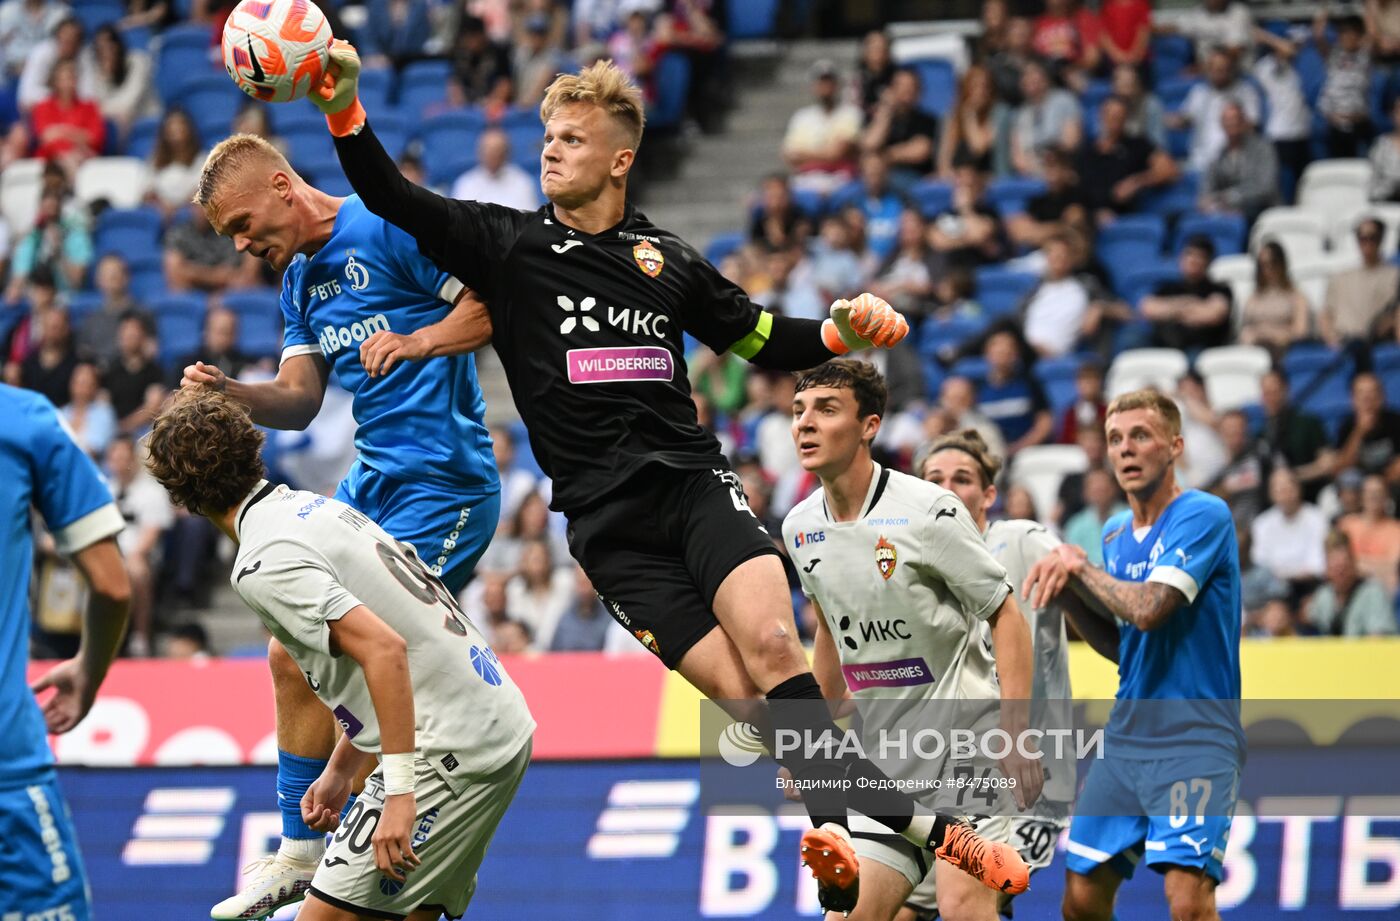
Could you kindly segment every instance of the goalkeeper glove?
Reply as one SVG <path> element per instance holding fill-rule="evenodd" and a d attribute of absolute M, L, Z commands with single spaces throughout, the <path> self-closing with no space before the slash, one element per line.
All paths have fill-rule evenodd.
<path fill-rule="evenodd" d="M 908 322 L 884 300 L 868 293 L 863 293 L 853 300 L 837 300 L 830 307 L 830 318 L 823 322 L 822 335 L 824 346 L 837 355 L 870 347 L 891 348 L 908 334 Z"/>
<path fill-rule="evenodd" d="M 357 51 L 350 43 L 337 39 L 330 46 L 330 64 L 320 86 L 313 89 L 308 98 L 326 117 L 328 126 L 333 136 L 342 137 L 357 133 L 364 126 L 367 116 L 357 97 L 358 80 L 361 64 Z"/>

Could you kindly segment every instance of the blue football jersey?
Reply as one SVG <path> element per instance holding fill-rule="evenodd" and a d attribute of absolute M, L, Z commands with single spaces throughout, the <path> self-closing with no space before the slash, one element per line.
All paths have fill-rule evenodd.
<path fill-rule="evenodd" d="M 5 745 L 0 746 L 0 788 L 26 782 L 53 763 L 42 715 L 26 680 L 31 615 L 29 592 L 33 563 L 30 506 L 37 508 L 61 552 L 72 553 L 119 532 L 125 523 L 98 469 L 68 433 L 51 403 L 42 395 L 0 384 L 0 466 L 0 598 L 3 602 L 0 619 L 0 724 L 6 727 Z"/>
<path fill-rule="evenodd" d="M 1164 748 L 1178 749 L 1186 738 L 1228 749 L 1238 755 L 1244 750 L 1239 718 L 1240 677 L 1241 587 L 1235 528 L 1228 506 L 1219 497 L 1189 489 L 1172 501 L 1145 535 L 1135 535 L 1131 510 L 1112 517 L 1103 528 L 1104 569 L 1117 580 L 1161 582 L 1179 589 L 1189 603 L 1175 611 L 1158 629 L 1146 632 L 1126 623 L 1119 623 L 1119 685 L 1106 736 L 1121 754 L 1156 758 Z M 1167 706 L 1152 702 L 1165 700 L 1194 702 Z"/>
<path fill-rule="evenodd" d="M 463 286 L 420 254 L 412 237 L 369 212 L 354 194 L 341 205 L 328 243 L 313 256 L 299 255 L 284 273 L 281 305 L 284 316 L 283 362 L 294 355 L 321 353 L 353 398 L 357 450 L 368 465 L 403 482 L 431 482 L 471 496 L 497 491 L 499 482 L 489 435 L 483 420 L 485 406 L 471 354 L 396 364 L 389 375 L 371 380 L 360 362 L 359 347 L 364 341 L 380 329 L 405 334 L 444 319 Z"/>

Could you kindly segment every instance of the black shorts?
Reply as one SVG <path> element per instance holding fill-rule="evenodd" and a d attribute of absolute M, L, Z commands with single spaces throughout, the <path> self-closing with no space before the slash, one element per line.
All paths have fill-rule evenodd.
<path fill-rule="evenodd" d="M 570 516 L 568 545 L 614 618 L 669 667 L 675 669 L 687 650 L 719 624 L 711 607 L 723 579 L 742 563 L 759 555 L 779 552 L 767 531 L 749 509 L 738 475 L 728 468 L 682 469 L 655 464 L 642 470 L 600 504 Z"/>

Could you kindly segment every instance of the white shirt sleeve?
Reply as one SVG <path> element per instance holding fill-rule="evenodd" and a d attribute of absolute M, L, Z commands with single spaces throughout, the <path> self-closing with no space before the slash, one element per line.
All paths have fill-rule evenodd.
<path fill-rule="evenodd" d="M 328 561 L 321 554 L 305 544 L 285 539 L 276 539 L 240 556 L 240 568 L 233 585 L 241 597 L 262 616 L 276 623 L 308 646 L 325 655 L 331 655 L 329 624 L 363 603 L 340 583 Z"/>

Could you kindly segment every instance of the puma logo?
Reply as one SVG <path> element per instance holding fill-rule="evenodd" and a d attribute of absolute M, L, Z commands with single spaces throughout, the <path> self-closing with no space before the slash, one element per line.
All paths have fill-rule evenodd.
<path fill-rule="evenodd" d="M 956 517 L 956 509 L 943 508 L 936 511 L 935 522 L 943 517 Z"/>
<path fill-rule="evenodd" d="M 241 569 L 236 578 L 236 582 L 241 581 L 242 578 L 258 571 L 261 565 L 261 560 L 255 562 L 252 566 Z"/>
<path fill-rule="evenodd" d="M 810 574 L 821 561 L 821 558 L 814 558 L 809 564 L 803 567 L 803 572 Z"/>
<path fill-rule="evenodd" d="M 1202 854 L 1202 848 L 1208 839 L 1204 836 L 1198 841 L 1193 839 L 1188 835 L 1184 833 L 1180 835 L 1181 840 L 1192 846 L 1197 856 Z"/>
<path fill-rule="evenodd" d="M 574 247 L 584 245 L 582 241 L 575 239 L 571 239 L 559 244 L 555 244 L 550 247 L 555 253 L 560 254 L 565 253 Z"/>

